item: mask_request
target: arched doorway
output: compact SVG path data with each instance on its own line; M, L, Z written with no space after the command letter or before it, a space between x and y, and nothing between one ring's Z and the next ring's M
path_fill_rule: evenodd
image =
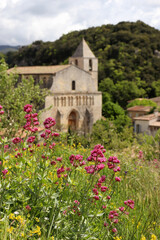
M69 115L68 120L68 129L72 131L76 131L78 128L78 119L79 121L78 115L78 111L77 113L74 109Z

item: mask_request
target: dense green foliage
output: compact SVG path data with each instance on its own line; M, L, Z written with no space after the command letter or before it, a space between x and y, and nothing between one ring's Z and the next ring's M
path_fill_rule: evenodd
M157 106L157 104L151 100L149 99L136 99L132 101L127 105L128 108L134 106L150 106L156 108Z
M16 65L41 65L66 64L68 61L68 57L72 55L83 37L88 43L90 47L99 61L99 76L100 90L104 93L108 93L112 102L119 103L122 107L126 107L127 101L139 97L151 97L158 96L160 93L160 47L160 31L153 28L140 21L135 22L122 22L116 25L103 25L100 27L93 27L86 30L76 31L70 33L62 36L60 39L53 42L47 42L37 41L28 46L25 46L19 49L19 51L14 53L10 52L6 55L6 61L11 66Z
M159 226L160 222L159 212L160 196L159 187L160 181L159 177L160 169L159 158L160 154L159 141L159 134L155 140L151 137L143 137L139 138L140 144L134 139L131 146L126 142L121 151L106 151L102 145L96 145L91 152L91 148L83 148L79 142L76 149L74 144L70 146L66 144L62 143L63 136L58 136L54 129L50 127L50 134L40 144L36 144L37 140L37 134L28 131L26 136L23 140L20 138L9 139L0 137L0 200L0 239L27 240L31 239L52 240L72 240L76 239L91 240L107 239L108 240L119 240L123 239L128 240L158 240L160 236L160 230ZM116 139L110 134L110 136L114 143ZM130 206L125 203L129 201L133 201ZM104 122L105 127L109 126L109 122Z
M33 78L27 79L23 79L20 83L18 76L14 74L8 74L7 71L8 68L4 60L0 60L0 104L5 107L5 112L4 116L1 117L1 122L0 124L2 124L4 129L5 129L5 135L10 135L15 134L15 133L23 123L24 121L23 116L24 118L24 113L23 108L25 104L32 103L34 108L35 109L39 110L43 107L46 94L47 93L45 89L41 89L39 85L35 85L34 83L34 79Z

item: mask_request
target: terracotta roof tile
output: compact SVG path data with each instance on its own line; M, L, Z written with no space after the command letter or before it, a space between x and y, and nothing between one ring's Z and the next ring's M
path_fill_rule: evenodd
M133 120L141 120L148 121L154 119L158 117L160 117L160 113L158 113L158 116L155 116L154 112L153 114L150 114L137 117L133 118Z
M8 73L15 73L24 75L27 74L53 74L69 67L71 66L69 65L54 65L50 66L27 66L12 68L8 70Z
M141 111L149 112L150 111L152 107L150 106L135 106L128 108L127 111L132 111L136 112Z
M160 121L155 121L157 122L150 123L149 126L160 127Z

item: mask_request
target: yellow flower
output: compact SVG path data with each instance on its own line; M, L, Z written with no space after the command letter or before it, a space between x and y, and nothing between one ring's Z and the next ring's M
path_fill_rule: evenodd
M22 238L23 236L24 238L24 233L23 232L20 234Z
M114 236L114 240L121 240L123 238L121 237L116 236L115 238Z
M36 216L35 218L36 222L39 222L39 220Z
M146 240L146 239L144 235L142 235L140 240Z
M36 235L41 236L41 231L39 226L36 226L36 228L34 230L30 231L30 236L34 235L32 234L38 234Z
M151 236L151 240L157 240L157 238L153 233Z
M141 224L142 223L138 222L137 226L137 230Z
M15 218L15 216L12 212L9 216L9 219L14 220Z
M15 228L11 227L7 229L8 234L9 233L12 233L14 229Z
M20 215L15 218L20 224L22 224L24 223L24 220Z

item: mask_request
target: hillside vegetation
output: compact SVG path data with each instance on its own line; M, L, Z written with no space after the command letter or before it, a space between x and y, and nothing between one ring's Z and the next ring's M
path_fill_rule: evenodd
M154 97L160 95L160 35L160 31L153 28L140 21L135 22L121 22L116 25L103 25L99 27L94 27L84 30L78 31L74 31L63 36L54 42L49 42L37 41L28 46L21 47L18 52L9 52L6 56L6 60L9 66L20 65L51 65L64 64L68 63L68 59L73 53L83 37L85 38L95 55L99 60L99 88L103 93L103 98L105 102L110 101L115 103L119 103L122 107L126 107L127 101L137 97Z

